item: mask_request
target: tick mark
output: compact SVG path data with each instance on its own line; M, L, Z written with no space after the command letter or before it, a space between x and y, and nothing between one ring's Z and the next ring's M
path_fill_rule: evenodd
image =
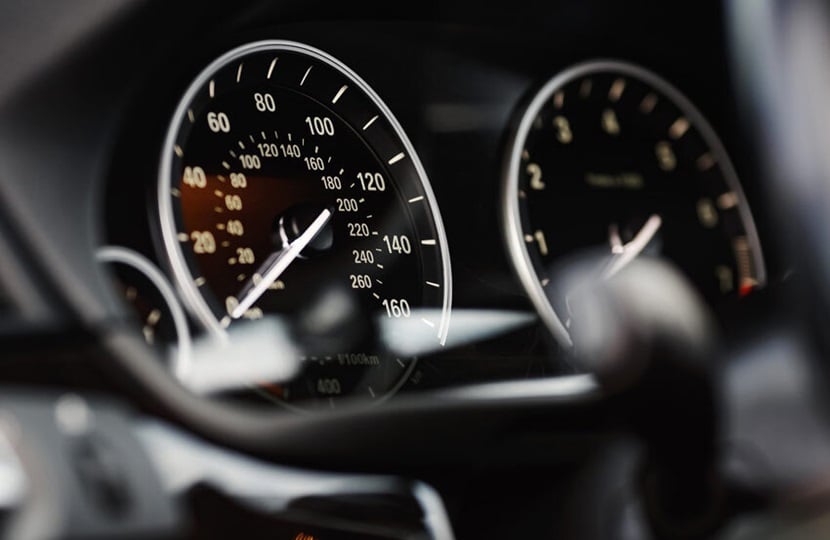
M718 197L716 202L718 207L723 210L727 210L733 208L737 206L739 201L736 193L731 191L722 194Z
M680 117L669 127L669 133L670 137L676 140L682 137L686 133L690 126L689 122L685 117Z
M639 109L642 113L646 114L650 114L654 109L656 105L658 100L657 96L653 93L648 93L643 99L639 105Z
M625 89L626 85L626 80L618 77L612 84L609 90L608 98L613 102L618 102L620 99Z
M590 79L586 79L581 83L579 93L580 97L584 99L589 97L592 89L592 82Z
M303 86L313 66L309 66L301 80L300 85L301 86Z
M278 60L278 57L275 57L270 64L267 74L267 79L270 79L272 75L273 71Z
M342 96L346 91L348 89L348 85L343 85L336 94L332 100L332 104L336 104L337 102Z
M699 157L696 161L697 168L701 171L705 171L710 169L715 163L715 159L708 151Z
M362 130L364 130L364 131L370 127L378 118L378 115L376 115L370 119L363 127Z

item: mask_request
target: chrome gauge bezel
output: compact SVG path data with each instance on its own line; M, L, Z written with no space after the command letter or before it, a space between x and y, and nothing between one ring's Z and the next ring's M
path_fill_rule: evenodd
M177 295L163 272L151 261L133 249L115 245L107 245L97 249L96 258L99 262L112 265L120 264L133 269L145 277L159 293L171 315L176 334L176 343L170 359L170 369L176 377L182 380L189 374L191 367L193 343L186 315Z
M504 237L513 267L531 301L545 325L561 346L569 350L573 348L573 342L561 319L553 307L540 282L524 238L519 197L519 173L522 156L533 123L546 103L560 89L575 79L597 72L611 72L637 79L662 93L676 105L696 128L707 145L721 168L725 181L738 198L738 209L753 255L758 284L762 286L766 283L766 271L759 236L744 193L734 167L722 142L709 122L691 101L673 85L657 74L636 64L619 60L603 59L583 62L562 71L545 83L537 92L521 114L520 119L509 140L503 173L502 198L501 205Z

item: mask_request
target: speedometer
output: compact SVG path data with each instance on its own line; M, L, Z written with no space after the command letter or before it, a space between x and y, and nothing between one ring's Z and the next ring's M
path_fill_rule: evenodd
M424 324L439 343L447 339L451 302L451 274L445 234L433 193L420 161L398 122L372 89L344 64L317 49L295 42L267 41L242 46L219 58L198 75L179 104L166 139L161 164L159 188L161 231L177 284L192 312L212 333L224 334L230 326L271 314L292 317L305 309L311 300L330 288L348 295L372 315ZM342 396L357 396L378 402L403 384L416 359L383 354L379 351L349 348L305 356L303 376L289 384L276 385L259 380L253 389L269 399L303 406L321 404L333 407ZM333 299L322 310L338 310Z

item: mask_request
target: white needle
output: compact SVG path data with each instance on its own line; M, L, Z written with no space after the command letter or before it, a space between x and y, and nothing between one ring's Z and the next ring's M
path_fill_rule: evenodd
M259 275L263 277L258 280L251 279L239 294L239 303L232 311L230 315L235 319L242 317L245 313L280 276L297 257L316 237L330 220L332 214L330 210L324 209L305 231L281 250L271 254L254 275Z
M618 227L616 223L614 223L609 226L609 241L611 248L612 254L620 254L624 252L625 248L622 241L620 236Z
M616 227L612 226L610 230L612 250L615 254L610 261L603 273L603 278L609 278L621 270L635 259L645 248L661 227L662 221L659 215L653 214L650 217L633 239L620 247L616 245L615 240ZM617 233L617 242L619 242L618 237Z

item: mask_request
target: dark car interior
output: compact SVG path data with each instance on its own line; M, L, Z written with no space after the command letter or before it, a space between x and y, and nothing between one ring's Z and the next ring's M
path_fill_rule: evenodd
M325 0L0 2L0 536L12 539L162 538L381 539L830 539L830 419L828 415L830 286L830 5L820 0L748 0L651 2L572 1L341 3Z

